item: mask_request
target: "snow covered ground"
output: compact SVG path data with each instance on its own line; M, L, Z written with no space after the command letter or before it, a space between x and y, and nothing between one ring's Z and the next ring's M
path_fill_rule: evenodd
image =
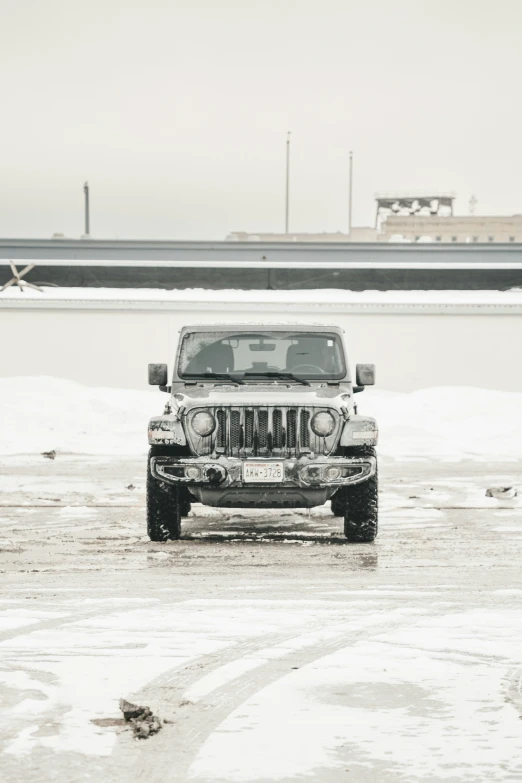
M0 380L0 705L0 780L4 783L91 782L199 783L320 781L326 783L457 783L522 780L522 629L520 557L522 553L522 479L520 461L522 395L471 389L440 388L399 395L372 390L358 396L359 408L377 416L381 424L382 484L379 538L372 545L348 545L328 507L304 511L218 510L194 505L180 541L153 545L144 534L144 461L147 417L161 411L166 397L155 390L140 392L90 388L59 379L35 377ZM151 706L155 713L169 720L158 735L140 742L123 725L117 702L122 696ZM511 485L520 489L518 498L486 497L486 488ZM54 461L40 454L55 449Z
M0 780L10 783L148 780L153 783L175 782L364 781L373 783L519 780L522 774L521 601L522 508L518 499L503 501L485 497L485 488L521 481L512 463L491 467L479 462L386 462L382 471L381 534L374 545L348 545L328 507L311 511L223 511L194 506L181 541L153 545L144 534L144 460L60 454L53 460L13 456L0 458L0 566L3 586L0 607ZM122 696L148 705L168 722L160 733L146 741L135 740L123 724L117 702Z
M36 454L52 450L65 453L119 455L129 456L143 454L147 451L146 429L149 416L160 414L167 398L156 389L141 391L86 387L69 380L43 377L0 378L0 431L2 435L0 449L3 454ZM473 388L439 387L408 393L393 393L369 388L356 397L360 411L376 417L380 427L380 452L384 457L392 459L444 459L519 460L522 438L522 393L502 392Z

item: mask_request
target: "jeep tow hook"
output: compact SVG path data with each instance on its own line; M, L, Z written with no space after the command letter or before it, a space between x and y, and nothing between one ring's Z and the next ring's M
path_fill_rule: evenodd
M225 480L226 476L224 469L219 466L213 466L207 469L206 474L208 480L210 484L217 485L221 483Z

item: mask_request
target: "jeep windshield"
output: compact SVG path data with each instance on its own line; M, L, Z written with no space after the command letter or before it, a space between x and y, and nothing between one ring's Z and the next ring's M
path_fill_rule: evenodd
M236 379L245 382L257 382L265 380L300 383L301 379L322 381L327 380L339 380L345 377L346 369L342 343L338 334L328 332L284 331L240 331L227 330L216 332L195 331L186 333L181 346L178 373L181 378L193 380L207 380L213 377L224 381L228 375L232 382Z

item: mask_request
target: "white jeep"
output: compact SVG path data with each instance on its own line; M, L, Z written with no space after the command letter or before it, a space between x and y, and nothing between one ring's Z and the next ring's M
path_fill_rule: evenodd
M308 508L322 505L330 499L333 514L344 518L344 533L350 542L371 542L376 538L378 521L378 495L376 447L378 432L374 418L358 415L353 395L375 382L374 365L360 363L356 368L356 385L352 381L341 328L328 326L306 325L225 325L185 326L181 332L172 382L169 386L167 364L149 364L149 382L170 395L163 415L150 419L148 435L150 447L147 482L147 531L153 542L180 538L182 517L189 514L191 501L219 507L264 508Z

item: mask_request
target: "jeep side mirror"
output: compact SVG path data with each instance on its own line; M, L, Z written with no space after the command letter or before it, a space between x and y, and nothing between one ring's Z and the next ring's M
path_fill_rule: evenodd
M154 385L162 387L167 386L168 378L168 368L167 364L148 364L148 381L149 385Z
M358 387L363 387L375 384L375 364L356 364L356 382Z

